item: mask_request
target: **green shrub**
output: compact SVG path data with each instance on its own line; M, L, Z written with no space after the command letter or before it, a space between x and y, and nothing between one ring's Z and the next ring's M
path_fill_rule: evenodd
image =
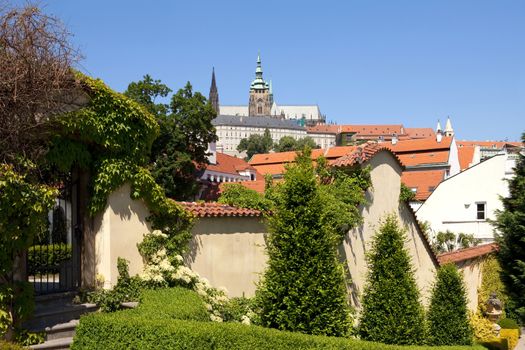
M425 327L424 312L419 300L419 292L414 277L409 254L404 246L405 238L405 233L398 225L395 215L389 215L373 238L371 250L367 257L368 266L369 270L363 296L362 304L363 308L359 325L358 332L362 339L390 344L422 344L425 339Z
M261 194L254 190L247 188L241 184L235 183L231 183L229 184L225 184L224 189L218 201L225 204L236 206L243 208L250 208L259 210L266 211L271 209L272 203L269 199L267 199Z
M9 342L6 342L0 339L0 349L3 350L20 350L27 349L17 344Z
M348 335L351 329L350 310L347 298L343 269L337 258L338 237L333 226L325 225L324 219L327 196L323 196L308 151L296 158L296 163L288 167L284 175L284 182L276 186L272 195L276 204L268 219L269 233L267 249L269 259L266 271L257 291L257 303L260 310L261 324L267 327L312 334L319 334L337 336Z
M502 281L500 276L501 268L498 261L494 255L490 255L483 260L481 267L481 273L482 279L480 288L478 288L478 309L483 315L486 311L486 303L492 293L496 293L496 297L502 301L505 309L508 307L508 298ZM502 317L506 316L504 309L503 312Z
M60 244L38 245L31 246L28 251L28 271L29 275L51 273L59 273L61 263L71 258L72 254L71 245L62 243Z
M520 332L521 335L521 328L517 322L516 320L509 318L502 318L498 323L502 329L518 329Z
M132 311L139 315L151 315L148 317L157 318L177 319L186 320L209 321L210 317L206 309L203 301L196 292L180 287L174 288L166 288L155 290L144 290L142 296L142 301L137 309Z
M448 264L439 268L436 274L436 281L433 287L430 305L427 317L429 326L428 341L430 345L468 345L472 344L472 330L469 324L467 309L467 299L466 292L462 276L459 273L456 266L452 264Z

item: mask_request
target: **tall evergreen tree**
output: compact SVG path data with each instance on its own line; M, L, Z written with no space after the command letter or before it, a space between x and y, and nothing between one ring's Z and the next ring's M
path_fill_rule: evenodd
M261 321L264 326L298 332L336 336L347 335L351 327L350 310L346 295L343 270L337 258L337 246L340 241L333 227L325 224L323 217L325 213L325 202L321 194L309 151L296 158L296 164L290 166L284 175L284 182L276 185L272 190L272 198L275 202L272 215L268 217L269 230L268 249L269 261L262 282L257 291L257 300L261 310Z
M509 299L508 309L525 323L525 156L519 153L519 158L514 169L515 173L513 179L509 181L509 196L506 198L502 198L503 210L496 211L496 217L495 226L498 231L496 238L499 245L499 249L497 256L501 266L501 277L506 289ZM525 142L525 132L522 135L522 141Z
M371 250L367 258L369 270L362 303L363 308L359 326L359 333L362 339L390 344L422 344L425 339L425 331L424 312L419 300L419 292L415 281L414 274L409 255L404 246L405 233L399 226L395 216L389 215L373 239Z
M435 283L433 287L431 301L427 317L429 326L428 339L430 345L471 345L473 334L469 323L467 311L467 297L463 279L454 264L447 264L437 270Z

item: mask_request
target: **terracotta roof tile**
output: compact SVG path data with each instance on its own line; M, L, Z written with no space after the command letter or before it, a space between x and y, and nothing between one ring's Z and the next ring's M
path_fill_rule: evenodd
M222 183L219 185L221 194L224 191L225 187L231 184L238 184L250 189L254 190L259 193L264 193L265 189L265 181L263 178L262 180L248 181L244 181L232 183Z
M462 147L458 147L458 155L460 166L461 171L462 171L468 168L472 162L475 150L475 146L466 146Z
M480 245L464 249L446 253L442 254L438 256L438 260L441 265L448 263L455 263L463 261L480 257L498 251L499 247L496 243L490 243L488 244Z
M228 174L239 175L238 171L249 169L255 169L251 165L247 163L244 159L231 156L220 152L216 153L217 160L216 164L209 164L205 167L208 170Z
M353 147L353 151L342 156L334 160L330 161L330 165L337 167L346 166L351 166L355 164L360 164L371 159L374 155L380 151L385 150L393 154L393 155L399 163L402 168L403 164L400 160L389 148L384 146L384 143L379 143L370 141L362 145Z
M500 149L504 147L502 146L509 145L517 147L521 147L525 146L525 144L518 142L496 141L458 141L456 142L458 146L458 147L475 146L479 146L483 148L491 148Z
M260 165L267 164L276 164L289 163L294 162L297 155L297 151L289 151L287 152L277 152L273 153L257 154L253 155L249 162L249 164L255 167ZM323 156L328 159L334 159L353 151L357 147L353 146L335 146L328 149L313 149L310 157L314 160L321 156Z
M427 199L433 191L444 178L445 174L445 170L432 170L428 171L404 171L402 174L401 180L408 188L417 188L415 200L423 201Z
M405 166L413 166L429 164L444 163L448 163L449 154L449 150L437 150L439 151L422 152L406 153L402 153L398 155L400 159Z
M402 124L394 125L382 125L379 124L375 125L340 125L340 132L347 133L355 133L359 135L375 136L386 135L390 136L394 133L398 135L404 134L404 129Z
M431 128L405 128L405 131L409 138L412 139L428 138L435 137L435 133L433 129Z
M267 174L274 175L280 175L284 173L285 169L285 164L288 164L286 163L279 163L277 164L266 164L256 165L254 166L257 171L263 175L263 176Z
M257 217L262 216L262 212L258 210L253 209L241 208L231 206L220 203L212 202L205 202L201 203L193 202L177 202L181 205L187 210L197 217Z
M453 137L443 137L440 143L437 142L436 138L432 137L432 138L421 139L405 140L399 140L394 146L390 143L385 143L391 150L399 154L402 153L422 151L441 150L449 150L452 142Z
M311 126L307 127L307 133L324 133L337 134L340 126L338 125L333 125L330 124L326 125L319 125Z

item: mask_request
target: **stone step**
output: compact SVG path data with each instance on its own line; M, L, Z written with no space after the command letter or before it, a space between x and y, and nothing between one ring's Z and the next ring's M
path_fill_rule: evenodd
M43 331L48 327L52 327L61 324L69 322L73 320L78 320L81 315L98 310L96 304L87 303L83 304L65 304L50 305L48 308L42 308L36 312L33 318L24 323L24 328L33 331Z
M79 320L73 320L66 323L58 324L52 327L48 327L45 329L46 335L46 340L51 340L63 338L67 338L74 337L76 328L79 323Z
M61 338L57 339L49 340L41 344L33 345L29 346L30 349L49 350L61 350L70 349L70 345L71 345L73 341L73 337L67 337L65 338Z

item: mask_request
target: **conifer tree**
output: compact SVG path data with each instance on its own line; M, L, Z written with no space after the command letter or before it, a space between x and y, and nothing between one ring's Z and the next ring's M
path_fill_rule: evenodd
M419 292L415 281L414 274L409 255L404 246L405 233L399 226L395 216L391 215L386 218L379 231L373 238L371 250L367 257L369 271L362 301L362 312L358 332L362 339L390 344L422 344L425 339L425 331L424 312L419 300Z
M261 311L261 321L263 326L285 330L313 334L336 336L346 336L351 329L350 308L347 300L343 269L337 258L337 246L340 241L333 227L324 223L324 202L310 157L310 153L306 152L296 159L296 164L289 167L284 176L284 182L276 185L272 190L272 197L275 203L268 221L270 234L268 241L268 266L257 292L257 301Z
M467 311L467 297L463 279L454 264L447 264L437 270L435 283L433 287L431 301L427 317L429 329L428 336L428 341L430 345L471 345L473 334L469 323Z
M501 278L505 286L509 299L509 305L507 305L507 310L511 311L509 316L515 314L517 318L520 318L522 323L525 322L525 156L519 153L519 158L514 169L515 174L512 180L509 181L509 196L502 199L504 209L496 212L496 218L495 225L499 232L496 236L499 246L499 250L497 256L501 266ZM525 132L522 136L522 141L525 142Z

